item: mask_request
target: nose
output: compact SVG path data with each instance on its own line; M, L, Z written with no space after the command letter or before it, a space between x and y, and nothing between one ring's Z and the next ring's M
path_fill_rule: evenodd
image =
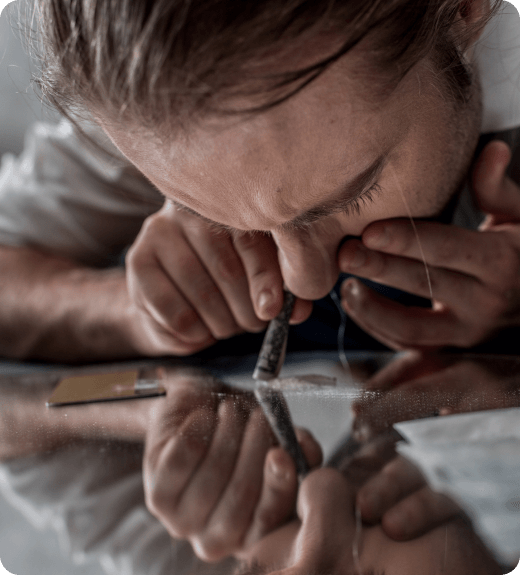
M309 300L316 300L326 296L334 286L339 274L339 268L337 262L337 250L339 241L329 236L321 230L310 227L301 231L287 232L273 232L273 238L278 248L279 261L283 278L288 289L298 297Z

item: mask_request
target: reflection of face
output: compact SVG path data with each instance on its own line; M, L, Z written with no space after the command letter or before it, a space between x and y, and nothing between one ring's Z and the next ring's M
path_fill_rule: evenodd
M284 279L289 289L304 299L315 299L327 295L338 276L337 249L345 235L359 235L371 221L396 217L430 217L438 214L458 187L468 167L480 125L478 96L470 107L458 108L446 94L431 65L426 60L417 64L387 98L376 98L379 83L358 80L365 58L359 47L341 59L302 91L280 105L251 117L202 121L190 131L188 137L160 143L126 130L102 123L105 129L119 148L167 197L212 221L235 230L270 232L279 249L279 259Z
M354 510L354 493L347 481L338 471L324 468L311 473L302 484L298 498L298 518L266 536L249 551L245 559L247 563L255 562L268 573L275 572L285 575L418 575L466 575L493 575L495 567L485 555L476 541L466 530L455 522L441 526L418 538L407 542L395 542L387 537L380 526L363 528L359 542L359 571L354 563L353 544L356 535L356 524Z

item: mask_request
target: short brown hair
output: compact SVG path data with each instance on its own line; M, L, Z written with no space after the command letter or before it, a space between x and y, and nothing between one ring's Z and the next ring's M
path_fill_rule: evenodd
M66 116L83 109L103 111L103 116L132 122L154 130L162 127L166 132L182 119L218 111L216 96L237 95L251 77L250 63L295 41L314 37L320 33L332 32L341 38L341 46L331 54L304 68L262 76L260 85L266 100L253 111L260 111L278 104L300 90L372 32L376 42L371 53L377 68L398 80L416 63L428 54L432 54L454 98L463 101L467 97L472 80L462 54L468 37L454 38L452 31L465 0L36 0L36 14L42 70L37 83L43 95ZM477 26L486 24L484 18Z

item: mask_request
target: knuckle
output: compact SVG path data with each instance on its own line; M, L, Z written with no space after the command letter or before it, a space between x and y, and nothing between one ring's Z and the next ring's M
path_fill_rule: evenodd
M242 264L237 256L232 253L219 253L216 257L214 263L216 276L227 284L235 285L237 281L241 280L244 276L244 270Z
M190 276L197 276L201 274L200 267L200 263L194 252L190 249L183 249L175 252L173 260L173 265L170 263L169 270L173 275L177 275L181 272L188 272ZM172 268L174 264L175 268Z
M176 228L171 219L160 210L160 211L150 216L144 221L137 239L138 243L144 240L149 241L155 238L161 238L171 235L171 232Z
M246 251L258 249L260 243L262 243L259 234L249 233L245 232L236 235L233 239L235 246L241 250Z
M181 336L187 332L191 331L200 321L199 317L195 310L188 306L178 306L171 315L169 322L170 327L173 332Z
M249 272L248 279L249 283L253 290L257 294L267 288L268 289L272 286L280 283L279 279L279 275L271 270L263 268L257 268Z
M139 243L134 243L130 248L127 253L125 257L125 263L127 270L131 271L131 272L141 267L149 261L146 252Z
M429 277L424 266L417 273L415 278L415 282L419 294L430 294L430 291L435 295L438 286L437 279L435 276L434 270L429 270Z
M212 563L220 560L231 553L236 547L233 540L233 532L228 530L223 533L217 532L212 528L203 535L194 537L191 540L192 547L199 558L206 562Z
M414 524L417 524L421 522L424 517L429 517L432 507L435 507L435 498L433 493L429 488L425 487L417 492L406 501L405 511L408 515L409 520Z
M170 466L175 467L184 467L186 459L192 460L194 455L199 456L203 455L206 451L208 445L210 434L204 435L187 431L189 432L181 432L174 440L175 444L174 447L175 451L172 455Z
M230 511L232 516L238 519L242 514L243 510L251 507L254 502L255 505L259 494L258 491L257 486L250 481L241 481L234 486L232 499L230 497Z
M451 236L448 234L441 234L438 240L432 248L434 250L433 255L434 261L433 263L449 261L453 258L454 248L453 242Z
M211 310L216 305L218 305L220 297L220 291L213 282L209 281L205 278L200 278L200 281L194 283L192 287L192 297L194 301L206 303Z
M145 493L145 503L150 513L167 526L169 534L175 538L184 539L187 537L188 533L179 522L174 519L176 509L171 502L171 498L165 490L153 490Z
M384 278L387 276L389 269L389 258L383 254L375 252L370 254L368 258L367 267L369 267L376 278Z
M261 506L257 511L255 515L255 523L261 532L268 532L277 527L279 523L286 519L286 516L290 514L291 510L289 510L284 514L280 511L284 509L277 502L269 506Z
M415 232L412 226L411 227L407 221L404 228L398 230L401 233L396 233L391 230L389 233L389 238L388 247L394 250L398 253L408 253L414 250L418 240Z

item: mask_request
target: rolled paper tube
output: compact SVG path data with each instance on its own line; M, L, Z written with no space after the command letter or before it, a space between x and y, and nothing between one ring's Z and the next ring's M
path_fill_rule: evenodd
M253 379L263 381L269 381L277 377L284 362L286 349L289 326L289 322L295 302L295 296L291 293L287 291L285 293L284 304L280 314L270 322L264 338L255 369L253 375Z

